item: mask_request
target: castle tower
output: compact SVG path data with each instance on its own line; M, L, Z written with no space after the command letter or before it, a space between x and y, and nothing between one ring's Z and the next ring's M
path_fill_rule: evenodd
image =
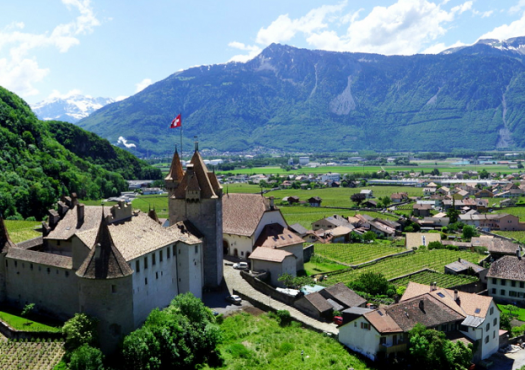
M102 350L106 353L112 352L125 335L134 329L134 322L132 302L133 289L132 284L132 276L133 272L121 254L115 246L110 233L107 220L102 210L102 218L94 245L87 257L75 274L79 277L80 292L79 297L80 311L98 319L99 338Z
M203 245L204 255L203 259L204 281L205 286L218 286L222 281L223 270L222 225L222 188L213 172L209 172L201 157L196 142L193 156L184 173L177 151L174 155L169 174L165 179L166 187L169 193L169 220L171 225L181 221L190 221L203 235Z
M6 279L5 262L6 256L10 248L14 248L15 244L11 240L10 238L2 216L0 214L0 302L6 301Z

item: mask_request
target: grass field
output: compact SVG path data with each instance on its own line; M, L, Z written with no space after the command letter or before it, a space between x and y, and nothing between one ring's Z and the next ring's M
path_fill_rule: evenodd
M360 244L356 243L348 244L322 244L315 244L314 251L315 249L315 254L336 261L347 264L354 265L373 260L377 258L402 252L406 251L406 248L401 248L386 246L379 244Z
M32 370L51 370L60 362L65 353L63 342L21 342L7 341L0 343L0 369L5 370L17 370L21 369Z
M335 271L347 268L347 266L335 263L320 256L314 255L309 262L305 263L304 266L307 275L310 276L316 274Z
M145 195L137 198L132 201L132 205L134 209L139 209L144 212L148 212L150 208L155 210L159 218L168 218L168 199L167 195Z
M52 323L47 320L43 320L33 321L36 320L34 316L29 316L32 318L30 319L21 316L18 310L9 309L5 308L0 309L0 320L4 321L10 326L15 329L22 331L35 332L53 332L53 333L61 331L61 323L55 322Z
M517 320L525 322L525 309L516 307L516 311L513 311L518 315ZM497 304L498 308L503 312L508 312L508 310L504 307L507 305L501 304Z
M393 281L396 286L407 286L410 281L422 284L429 285L434 282L436 282L438 287L444 288L448 288L456 286L470 283L478 281L477 277L464 276L460 276L441 273L431 272L422 272L411 276Z
M301 328L296 322L286 327L281 327L276 320L263 313L255 316L245 313L240 313L226 318L221 326L224 338L223 343L218 347L221 355L224 359L224 365L219 369L251 369L266 370L319 369L346 370L350 368L357 369L368 369L365 363L356 357L348 353L343 346L335 339L313 331ZM209 366L204 369L211 369Z
M42 225L41 223L36 221L20 221L4 220L5 224L11 239L14 243L17 243L40 236L42 234L34 229Z
M477 264L483 257L477 253L462 251L453 251L441 249L439 250L421 251L417 251L413 254L389 258L359 269L349 270L342 273L331 274L326 284L331 285L340 282L347 283L355 279L361 274L365 272L369 272L382 273L388 280L426 268L432 269L439 272L444 271L444 266L461 258Z

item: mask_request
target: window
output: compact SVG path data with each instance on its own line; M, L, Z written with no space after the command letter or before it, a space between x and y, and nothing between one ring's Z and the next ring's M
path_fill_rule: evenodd
M146 277L145 280L145 285L148 285L148 281Z
M30 263L30 270L33 270L33 265L34 264Z
M497 284L497 279L496 278L492 278L492 282L493 284Z
M517 292L513 291L509 291L509 296L512 297L516 297L518 296Z
M511 280L513 281L511 281L511 286L514 287L516 286L516 281Z
M380 345L385 345L386 343L386 337L380 337Z
M501 289L500 294L501 295L503 295L504 297L505 293L505 290Z
M158 272L156 272L156 279L158 279Z
M490 329L490 323L487 323L486 325L486 329L484 330L489 331Z
M497 324L497 318L494 318L493 322L493 326L496 326Z
M50 268L47 268L47 273L50 274L50 270L51 272Z
M198 245L195 245L195 254L198 254Z
M174 246L173 244L172 249L173 247L172 251L172 255L175 256L176 254L175 244Z
M490 315L493 315L494 311L494 307L491 307L490 310Z
M162 262L163 262L163 252L161 249L159 252L159 261Z
M147 255L144 259L144 269L147 269L148 267L148 259Z
M486 345L489 341L489 336L488 334L485 338L485 343Z
M69 271L65 271L65 276L68 277L69 275Z
M506 280L502 279L501 278L500 284L503 286L507 285L506 284Z
M362 322L361 324L361 328L366 330L370 330L370 325L371 324Z
M519 285L520 283L520 288L525 288L525 282L520 282Z
M152 254L152 265L153 267L156 263L156 254L154 251Z
M493 334L493 339L494 339L496 335L496 331L494 331Z
M116 293L116 289L117 291L116 286L117 285L111 285L111 289L112 293Z
M496 288L492 288L492 294L497 294L496 291L497 293L497 289Z
M166 250L166 253L167 259L170 259L170 248L169 246Z
M140 264L139 260L136 260L135 267L136 272L140 272Z

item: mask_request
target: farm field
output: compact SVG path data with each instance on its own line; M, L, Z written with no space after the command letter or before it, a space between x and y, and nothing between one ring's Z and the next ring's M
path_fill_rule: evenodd
M330 274L327 284L331 285L340 282L347 283L355 279L362 273L369 272L382 273L388 280L426 268L432 269L439 272L444 270L444 266L461 258L477 264L483 257L477 253L462 251L453 251L442 249L438 250L422 251L417 251L413 254L389 258L359 269L350 270L340 273Z
M41 233L34 229L38 227L42 224L36 221L24 221L4 220L5 225L8 231L9 235L11 239L14 243L18 243L27 240L41 236Z
M402 252L406 252L406 248L400 248L382 245L377 243L373 244L361 244L357 243L345 244L320 244L315 244L314 251L315 249L315 254L336 261L347 264L354 265L373 260L377 258Z
M21 369L34 370L51 370L60 362L65 352L63 346L64 342L17 342L9 340L5 342L0 342L0 368L4 370L17 370Z
M168 218L168 199L167 195L145 195L137 198L132 201L132 205L134 209L139 209L143 212L147 213L151 209L155 209L156 213L159 218Z
M218 348L224 361L223 366L214 369L250 369L269 370L278 369L282 370L301 369L322 369L345 370L352 368L358 370L369 369L364 362L351 354L335 339L313 331L303 329L299 324L294 322L289 326L281 327L276 320L258 310L253 315L243 312L226 318L221 325L224 341ZM203 369L212 369L208 366L204 366Z
M438 287L443 288L448 288L456 286L470 283L478 281L477 277L464 276L466 275L460 276L447 274L434 272L429 272L425 271L414 275L393 281L391 282L397 286L407 286L410 281L422 284L429 285L434 282L436 282Z

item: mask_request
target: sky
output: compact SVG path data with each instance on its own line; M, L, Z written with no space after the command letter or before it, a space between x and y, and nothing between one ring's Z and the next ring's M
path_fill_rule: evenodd
M178 71L198 65L219 64L233 61L244 62L256 56L272 42L312 49L406 55L421 53L437 53L449 47L472 44L483 38L504 39L525 35L525 0L345 0L341 1L315 0L146 0L23 0L5 2L0 7L0 85L19 95L31 104L50 98L82 94L94 97L109 97L119 100L132 95Z

